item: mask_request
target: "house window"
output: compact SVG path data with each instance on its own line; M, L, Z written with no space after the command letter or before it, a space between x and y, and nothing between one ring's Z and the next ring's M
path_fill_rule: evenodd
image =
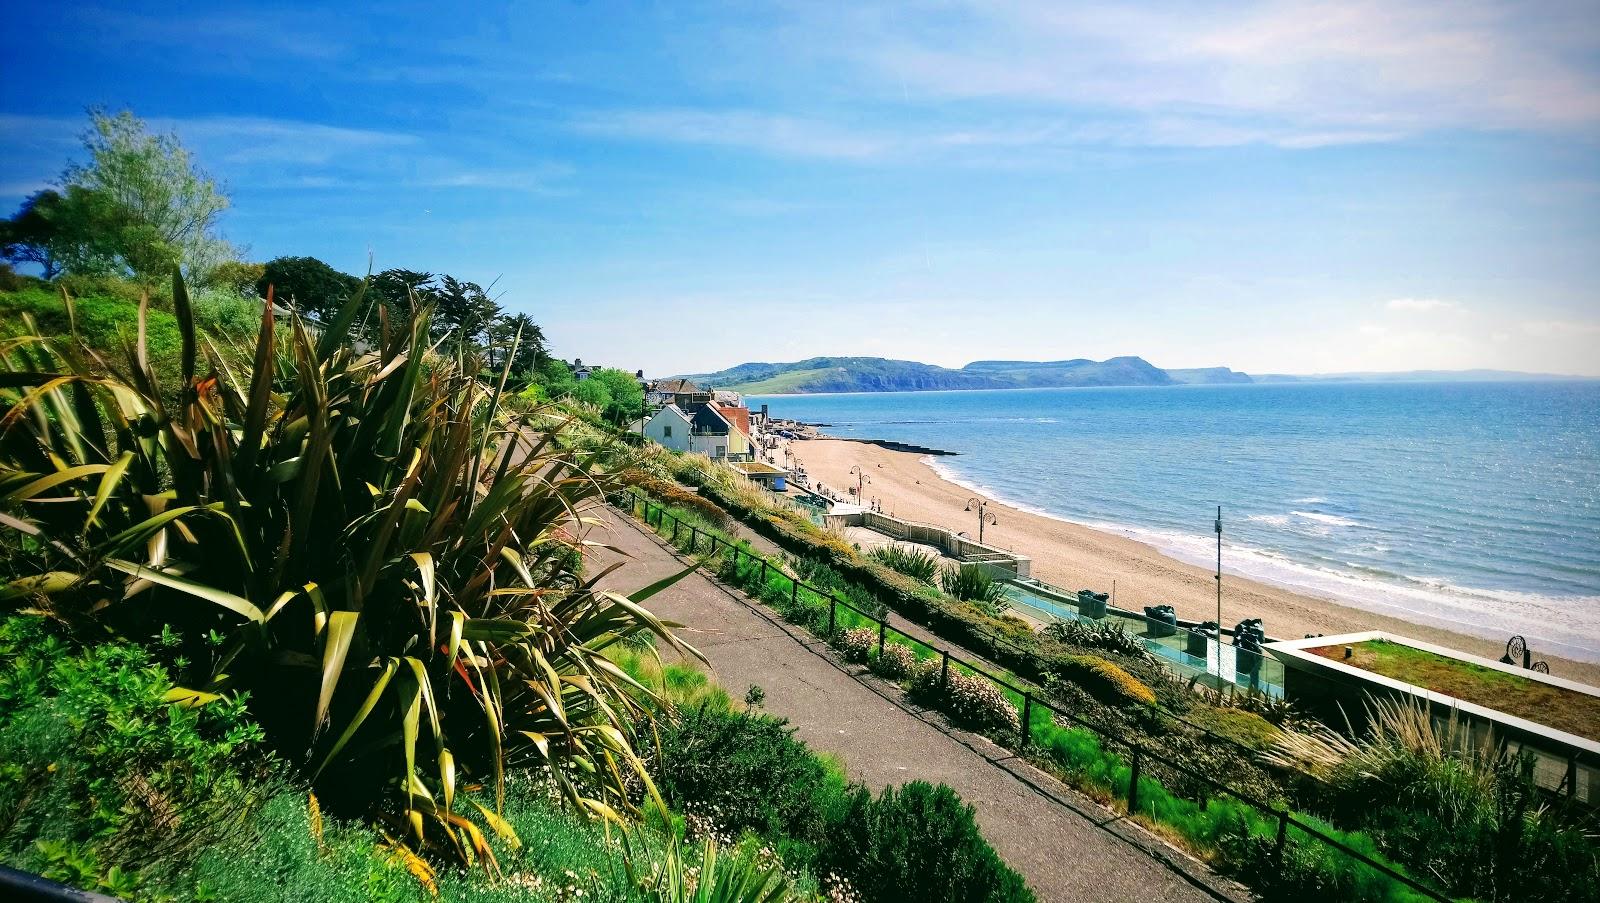
M669 423L663 426L664 432L664 438L672 438L672 427Z
M726 456L726 446L719 445L715 447L715 457L722 458Z

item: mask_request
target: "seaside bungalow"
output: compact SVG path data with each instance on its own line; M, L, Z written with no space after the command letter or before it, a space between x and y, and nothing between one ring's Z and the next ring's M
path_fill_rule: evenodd
M786 492L786 480L788 476L788 471L775 465L759 461L732 462L731 466L742 473L751 480L770 490L780 493Z

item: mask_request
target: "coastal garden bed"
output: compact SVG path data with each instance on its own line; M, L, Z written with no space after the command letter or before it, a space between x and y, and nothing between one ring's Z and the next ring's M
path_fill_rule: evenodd
M925 705L942 709L957 722L981 731L1098 800L1123 803L1128 814L1249 884L1264 899L1330 898L1360 900L1453 899L1512 900L1506 888L1532 888L1542 900L1590 900L1600 883L1600 855L1587 835L1588 816L1567 805L1529 808L1536 797L1528 774L1514 763L1429 748L1433 735L1412 724L1326 745L1315 769L1284 755L1275 762L1297 776L1250 804L1192 775L1213 734L1173 735L1174 716L1126 694L1108 705L1065 673L1043 692L1004 666L969 667L949 659L949 690L941 690L939 650L882 623L882 602L857 609L835 599L884 598L856 581L861 568L832 567L839 558L765 560L686 509L644 505L624 497L616 499L686 553L711 553L705 565L789 619L836 644L841 655L901 684ZM1327 730L1308 723L1283 732L1244 711L1216 708L1212 728L1225 727L1235 743L1273 745ZM1423 896L1353 854L1424 876L1437 889ZM1245 747L1228 744L1237 754L1228 767L1203 771L1234 776L1255 766ZM773 532L795 539L809 531L777 514ZM1092 655L1143 668L1102 645ZM1174 682L1157 677L1151 687L1165 697ZM1145 756L1142 774L1128 755L1132 748ZM1113 720L1077 721L1098 711ZM1039 704L1044 698L1056 705L1064 717ZM910 579L885 567L898 585ZM1382 770L1361 763L1385 762Z
M1351 654L1346 658L1347 643L1307 648L1305 652L1350 666L1583 737L1600 738L1600 697L1382 638L1374 638L1348 644Z

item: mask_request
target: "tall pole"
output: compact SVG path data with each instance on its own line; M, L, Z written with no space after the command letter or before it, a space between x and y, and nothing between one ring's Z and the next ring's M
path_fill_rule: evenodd
M983 541L985 522L985 512L986 502L981 502L978 509L979 517L979 535L978 540L981 545Z
M1219 504L1215 524L1215 531L1217 539L1217 567L1215 576L1217 601L1217 656L1218 676L1222 674L1221 632L1223 624L1222 613L1222 509Z

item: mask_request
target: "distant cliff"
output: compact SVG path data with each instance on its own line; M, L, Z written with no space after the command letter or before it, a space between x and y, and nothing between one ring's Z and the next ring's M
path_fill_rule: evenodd
M779 394L837 392L867 392L1113 386L1163 386L1200 383L1251 382L1251 377L1224 367L1166 371L1138 357L1126 356L1100 361L1081 359L1043 362L1021 361L976 361L957 370L923 363L870 357L822 357L789 363L748 363L713 373L688 375L689 379L706 386L730 389L749 394Z

